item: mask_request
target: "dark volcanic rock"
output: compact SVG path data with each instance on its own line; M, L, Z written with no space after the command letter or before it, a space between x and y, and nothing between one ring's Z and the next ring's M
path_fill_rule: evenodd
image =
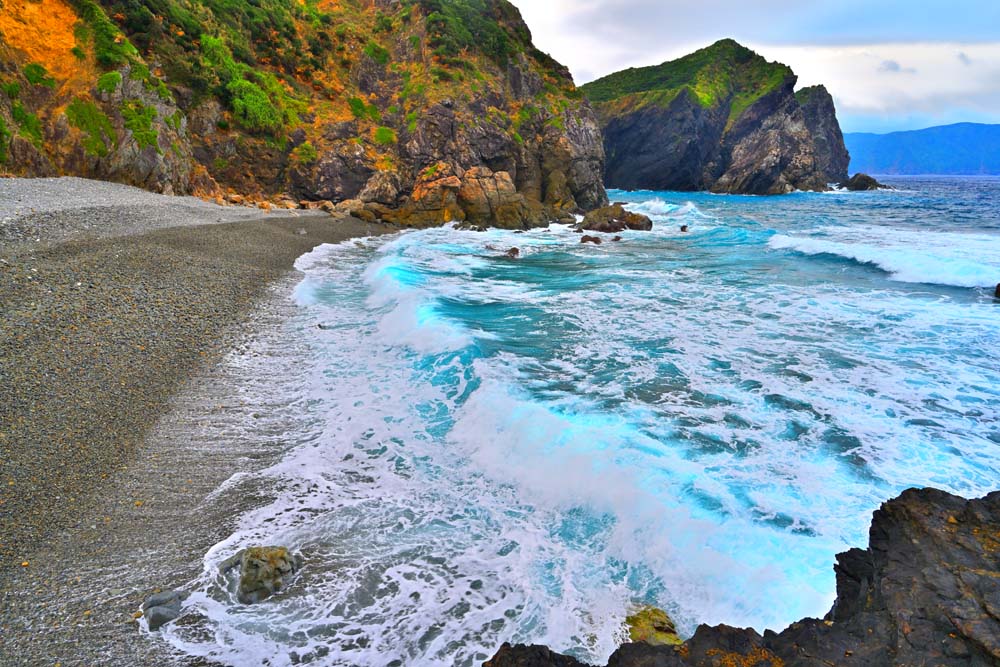
M820 85L802 89L796 92L796 98L799 102L803 112L806 124L812 136L818 169L823 173L827 183L840 183L847 180L850 156L845 144L844 136L837 120L833 98L824 86Z
M851 191L872 191L891 188L880 183L874 178L866 174L858 173L849 179L841 183L841 187Z
M825 619L804 619L778 634L768 631L763 637L751 629L701 626L686 644L677 647L625 644L610 658L609 667L677 667L737 665L764 667L823 667L831 665L973 667L1000 666L1000 492L972 502L937 490L909 490L874 513L868 550L853 549L838 556L836 567L838 600ZM581 663L538 647L503 647L489 667L575 667Z
M822 87L805 89L797 96L793 90L797 78L789 67L768 61L731 40L725 40L671 63L616 73L582 88L595 105L605 131L606 185L617 188L636 189L706 190L747 194L780 194L798 190L826 190L829 183L846 178L848 157L831 97ZM706 79L714 82L708 90L703 84Z
M998 284L996 288L995 294L995 298L1000 299L1000 284Z

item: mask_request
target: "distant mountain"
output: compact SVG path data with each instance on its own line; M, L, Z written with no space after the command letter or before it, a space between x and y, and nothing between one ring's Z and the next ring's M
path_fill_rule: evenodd
M698 190L750 194L777 194L800 190L825 190L829 183L847 180L848 158L831 95L821 86L795 91L796 76L787 65L771 62L728 38L677 60L650 67L626 69L581 87L597 111L603 128L606 156L605 183L611 187L630 189Z
M961 123L914 131L898 132L882 135L866 133L850 133L845 135L845 142L851 154L851 171L880 174L918 175L925 174L969 175L1000 175L1000 125Z

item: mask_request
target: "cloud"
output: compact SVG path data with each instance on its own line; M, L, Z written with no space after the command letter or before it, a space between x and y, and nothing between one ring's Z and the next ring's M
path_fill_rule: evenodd
M961 63L968 66L972 64L971 58L964 52L958 52L957 57Z
M825 84L834 97L845 131L902 129L969 120L1000 123L1000 42L979 44L944 43L878 44L847 46L797 46L748 44L767 58L789 64L799 76L798 86ZM965 53L970 63L955 57L955 53ZM889 62L895 63L899 69L884 67ZM911 70L912 76L901 76Z
M896 60L886 60L881 63L878 69L880 72L893 73L916 73L915 69L910 67L904 68Z

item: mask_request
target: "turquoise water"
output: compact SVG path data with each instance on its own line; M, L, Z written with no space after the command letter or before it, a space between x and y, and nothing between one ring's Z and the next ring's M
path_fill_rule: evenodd
M289 327L312 350L301 369L303 428L283 460L260 475L260 483L277 490L274 501L242 518L240 529L206 559L205 593L192 597L212 631L169 630L168 637L181 651L234 664L477 665L505 641L541 643L602 663L621 639L623 616L637 603L668 609L686 634L702 622L780 629L799 617L824 615L835 598L834 556L849 547L865 545L872 510L907 487L931 485L971 497L1000 488L1000 305L991 294L1000 277L1000 179L904 179L899 192L807 194L760 198L678 193L610 193L655 220L653 232L626 232L619 243L580 245L578 234L562 226L528 232L429 230L320 248L298 262L306 277L294 294L300 311ZM228 606L213 589L213 566L241 545L285 543L308 557L297 588L279 599L246 610ZM502 256L516 245L520 260Z

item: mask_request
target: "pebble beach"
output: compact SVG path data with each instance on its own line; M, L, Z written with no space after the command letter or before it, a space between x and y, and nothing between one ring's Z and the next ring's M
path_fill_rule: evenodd
M156 584L118 590L101 584L99 600L84 592L79 573L93 571L94 559L129 567L154 542L169 542L161 522L180 526L202 496L235 470L232 457L212 464L211 445L172 431L164 416L185 408L195 415L206 411L204 398L184 400L184 389L207 375L241 336L252 335L288 295L294 260L318 245L388 231L381 226L315 213L274 213L208 204L192 198L163 197L123 186L72 179L0 179L0 544L0 636L9 664L90 664L129 643L113 637L138 635L129 615ZM197 538L174 535L193 550L166 560L182 570L197 563ZM85 624L104 623L104 635ZM185 479L179 488L170 487L174 477ZM102 602L110 606L103 616L97 612Z

